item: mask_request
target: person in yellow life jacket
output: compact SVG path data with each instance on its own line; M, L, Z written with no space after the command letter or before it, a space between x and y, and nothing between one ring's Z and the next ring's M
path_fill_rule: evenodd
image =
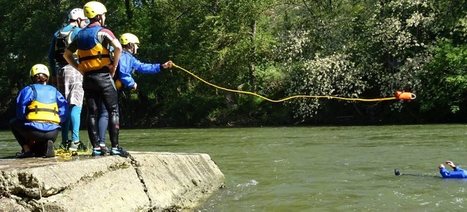
M47 67L42 64L35 64L30 71L30 75L33 83L23 88L19 93L16 99L16 117L10 121L12 132L18 142L22 147L22 151L16 155L19 158L36 157L40 156L49 157L54 157L54 149L53 145L60 130L60 123L64 122L66 118L67 102L63 95L54 87L46 84L50 75Z
M88 133L93 149L92 156L106 155L106 151L100 148L98 134L98 126L97 121L99 116L98 105L102 100L109 114L109 131L112 148L109 153L112 155L119 155L125 157L129 155L124 149L119 146L119 124L118 101L118 94L112 78L114 76L122 50L122 46L118 40L110 30L104 27L106 18L107 9L102 3L95 1L90 1L83 6L84 13L91 23L81 30L65 51L64 57L68 63L80 71L83 75L83 85L85 100L87 107L88 114L87 121ZM77 50L78 62L74 60L73 55ZM111 45L114 49L112 58L109 50Z

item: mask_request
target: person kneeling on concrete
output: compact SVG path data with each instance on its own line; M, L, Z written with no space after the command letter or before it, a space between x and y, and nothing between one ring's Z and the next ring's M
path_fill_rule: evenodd
M446 161L445 163L452 168L452 171L448 171L443 164L440 164L439 166L440 174L441 174L443 178L467 178L467 172L454 164L452 161Z
M47 67L42 64L35 64L30 71L30 75L33 83L23 88L19 93L16 100L16 117L10 121L10 125L15 138L22 147L22 151L16 155L18 158L35 157L39 156L50 157L55 156L54 151L54 143L60 130L60 123L66 119L67 102L63 95L54 87L46 84L50 75Z

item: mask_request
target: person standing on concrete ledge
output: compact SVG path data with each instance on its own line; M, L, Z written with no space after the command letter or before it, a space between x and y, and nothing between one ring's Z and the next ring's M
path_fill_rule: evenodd
M50 75L47 67L42 64L36 64L30 69L30 74L33 84L27 86L20 91L16 100L16 117L10 121L12 132L18 142L22 147L22 151L15 156L18 158L35 157L39 156L50 157L54 157L54 143L60 130L60 123L64 122L66 118L67 102L63 95L54 87L46 84Z
M67 62L63 57L65 49L72 41L75 38L79 31L87 25L89 21L85 16L82 8L74 8L69 12L68 19L68 25L61 28L56 32L54 34L49 51L49 64L52 71L52 76L55 76L57 88L66 98L69 104L69 108L66 121L62 127L62 141L60 147L66 150L74 152L80 149L85 150L86 148L84 144L80 141L79 131L80 127L80 120L83 101L84 92L82 87L83 77L81 73L70 65ZM69 136L70 126L72 130L72 139L68 140Z
M97 123L99 114L98 107L101 100L102 100L109 114L109 135L112 147L110 154L126 157L130 155L119 145L119 127L118 94L112 78L115 74L120 56L122 51L122 46L111 30L104 27L105 25L107 9L102 3L95 1L90 1L83 6L84 13L91 23L81 30L73 41L66 49L64 53L64 57L69 64L80 71L83 75L83 83L84 95L88 111L87 117L89 138L93 147L92 156L106 155L106 151L99 146L98 127ZM72 55L77 51L79 64ZM110 51L110 45L114 50L112 55Z

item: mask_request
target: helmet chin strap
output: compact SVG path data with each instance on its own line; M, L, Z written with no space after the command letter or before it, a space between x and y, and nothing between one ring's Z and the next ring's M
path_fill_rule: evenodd
M102 19L102 15L98 15L99 17L98 21L102 27L105 27L103 17Z
M125 48L129 53L134 54L136 53L136 49L134 44L133 43L129 43L128 46L127 44Z

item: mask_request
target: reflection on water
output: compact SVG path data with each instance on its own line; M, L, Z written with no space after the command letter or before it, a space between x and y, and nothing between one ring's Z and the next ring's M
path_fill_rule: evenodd
M466 147L466 125L414 125L409 126L339 127L253 128L213 129L175 129L121 130L121 145L129 150L140 151L200 152L209 154L226 176L226 187L213 195L199 210L206 211L359 211L365 210L376 211L421 211L462 210L467 208L465 189L467 181L457 180L444 180L439 177L437 166L444 161L449 159L467 168ZM8 141L6 145L2 143L2 149L6 148L0 155L13 154L18 148L16 142ZM401 172L414 175L394 176L394 168L398 168ZM1 134L14 139L8 131ZM86 139L84 130L81 136Z

